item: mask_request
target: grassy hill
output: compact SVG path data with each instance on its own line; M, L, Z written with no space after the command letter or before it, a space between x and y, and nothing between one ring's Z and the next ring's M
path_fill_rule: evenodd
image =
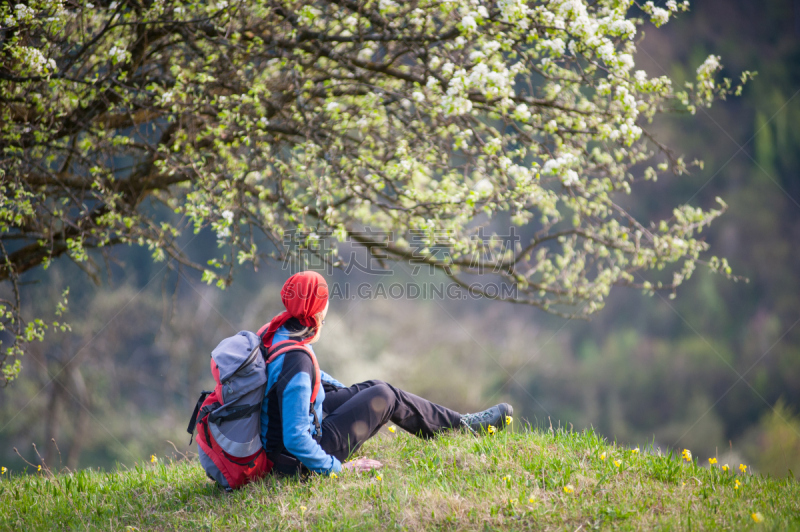
M708 468L708 457L662 456L612 445L590 432L524 430L479 438L460 433L425 442L402 432L369 441L360 454L380 459L386 467L368 474L343 473L336 478L314 476L306 481L269 479L231 494L223 493L207 480L197 461L160 459L157 463L143 463L130 470L107 473L88 471L51 475L44 471L31 475L3 474L0 483L0 529L207 530L303 530L464 529L471 530L542 529L585 530L595 528L636 529L648 528L800 530L800 487L794 479L771 479L741 471L737 463L724 472L721 463Z

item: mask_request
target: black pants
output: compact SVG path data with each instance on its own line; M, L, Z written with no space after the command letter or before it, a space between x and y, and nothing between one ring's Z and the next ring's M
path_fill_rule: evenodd
M379 380L371 380L348 387L327 391L323 405L322 438L320 444L324 451L342 461L359 449L364 442L376 434L383 425L390 421L406 431L423 438L429 438L438 432L459 427L461 418L460 414Z
M439 432L460 426L461 414L399 389L383 381L371 380L345 388L334 389L326 386L326 395L323 404L322 438L320 444L325 452L343 461L360 448L364 442L376 434L383 425L390 421L406 431L423 438L429 438ZM309 472L294 456L272 452L269 457L274 463L274 472L281 475L304 475Z

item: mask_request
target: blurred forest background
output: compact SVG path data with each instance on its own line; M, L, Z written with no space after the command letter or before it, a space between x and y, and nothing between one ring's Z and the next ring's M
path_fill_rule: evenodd
M800 1L786 0L765 2L706 0L694 2L691 11L645 37L636 64L651 76L669 74L678 85L711 53L720 55L729 78L746 69L759 73L740 96L693 115L662 117L657 129L662 141L706 165L692 175L639 184L626 207L644 219L664 217L679 203L708 206L720 195L731 207L707 235L715 255L728 257L736 273L751 280L737 283L699 272L679 290L677 300L618 290L591 322L567 321L530 308L479 300L333 300L322 341L316 347L322 368L347 384L370 378L384 379L460 411L474 411L506 399L514 404L517 416L538 425L589 427L621 443L690 450L702 460L717 455L722 463L744 461L759 471L781 476L800 471L800 99ZM190 450L185 427L200 390L211 386L207 357L219 340L242 329L255 329L282 309L277 292L287 273L274 263L257 272L241 271L233 287L225 291L205 286L189 273L177 273L153 262L145 249L121 248L101 285L94 285L75 265L62 261L29 277L38 284L27 304L32 316L50 312L64 287L70 286L69 333L51 333L45 343L30 346L20 378L0 392L0 464L19 472L26 467L13 448L34 464L39 461L32 444L51 467L107 467ZM330 283L431 282L425 274L411 279L408 268L396 265L392 277L334 274ZM197 254L216 245L213 234L186 235L185 244Z

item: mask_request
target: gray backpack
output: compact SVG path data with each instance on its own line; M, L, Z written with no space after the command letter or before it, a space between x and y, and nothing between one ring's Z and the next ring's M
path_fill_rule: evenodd
M203 391L194 409L187 431L193 435L196 426L198 430L197 441L200 461L208 476L229 492L264 476L271 471L273 464L267 457L260 438L260 421L261 407L267 382L266 365L262 351L262 338L250 331L242 331L233 336L222 340L211 354L211 371L217 384L213 391Z

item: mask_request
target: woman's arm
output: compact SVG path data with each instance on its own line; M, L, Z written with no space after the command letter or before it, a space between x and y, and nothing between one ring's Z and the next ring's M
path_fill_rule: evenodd
M311 424L309 411L311 392L311 375L313 368L310 358L304 353L289 352L284 357L284 366L278 383L277 394L281 418L284 448L290 453L300 460L308 469L317 473L328 474L341 471L341 464L338 459L327 454L314 439L310 433Z

